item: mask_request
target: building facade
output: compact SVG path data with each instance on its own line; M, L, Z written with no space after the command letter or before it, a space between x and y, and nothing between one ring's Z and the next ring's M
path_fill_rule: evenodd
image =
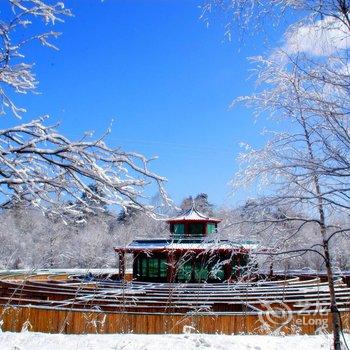
M189 283L235 281L247 267L252 244L240 244L225 240L219 240L217 236L217 229L220 219L209 217L199 212L194 207L179 217L168 219L170 238L162 239L135 240L124 247L118 246L114 248L119 257L119 278L125 278L126 260L126 254L132 255L132 279L138 281L178 283Z

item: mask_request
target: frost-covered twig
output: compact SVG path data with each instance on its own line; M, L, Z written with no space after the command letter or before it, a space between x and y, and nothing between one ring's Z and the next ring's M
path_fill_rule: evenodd
M132 207L143 210L151 209L141 201L143 188L153 182L166 199L166 195L163 186L165 179L150 171L148 167L149 160L137 153L128 153L118 149L112 149L107 146L102 138L98 141L90 140L71 141L57 132L55 126L47 126L42 118L31 122L10 128L0 130L0 191L3 196L2 207L11 205L15 202L52 210L56 212L64 212L79 216L82 210L92 212L104 205L120 205L124 208ZM98 187L98 192L86 184L93 181Z

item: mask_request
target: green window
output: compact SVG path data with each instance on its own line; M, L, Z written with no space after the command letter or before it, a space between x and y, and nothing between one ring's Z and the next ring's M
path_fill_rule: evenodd
M177 235L184 235L184 224L174 224L174 234Z
M209 274L208 267L203 265L199 263L196 263L195 266L195 271L194 269L195 274L195 278L196 282L206 281L208 278Z
M147 276L147 269L148 271L147 264L147 258L142 258L141 261L141 275L143 276Z
M168 267L166 257L138 257L136 263L137 272L139 276L143 279L157 279L161 278L161 279L165 280L167 276L167 271Z
M159 277L166 278L167 276L167 266L168 268L167 261L164 259L159 259L160 268L159 273L160 271Z
M156 258L149 258L148 261L149 268L148 270L150 279L151 278L158 277L159 273L159 260Z
M189 227L190 235L195 236L199 236L203 234L203 224L201 223L192 223L194 224L190 224Z
M185 262L179 267L177 275L179 283L180 282L188 282L191 280L192 276L192 263L190 262Z
M216 225L213 223L208 223L207 226L207 233L210 234L214 233L216 229Z
M211 279L223 281L225 278L224 267L220 261L218 261L212 268L210 272L210 275Z
M221 281L223 281L225 278L224 270L222 269L218 269L220 270L217 270L215 277L217 279Z

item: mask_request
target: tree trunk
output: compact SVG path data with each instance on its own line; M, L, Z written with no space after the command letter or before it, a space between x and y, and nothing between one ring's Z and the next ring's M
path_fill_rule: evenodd
M330 306L332 318L333 338L334 350L341 350L341 342L340 338L341 328L341 324L340 315L338 311L335 293L333 273L329 251L329 248L327 240L324 240L323 243L325 261L327 272L328 283L330 296Z
M330 306L332 318L333 338L334 350L341 350L341 342L340 338L341 328L340 316L338 311L336 299L335 292L332 267L327 234L326 217L324 207L323 196L319 179L319 178L315 168L312 175L313 181L317 198L317 206L319 217L319 221L320 231L322 238L324 253L324 257L326 266L328 282L330 297ZM307 145L308 151L310 158L314 162L315 158L310 137L310 134L305 119L303 115L302 110L300 110L300 121L304 131L305 140Z

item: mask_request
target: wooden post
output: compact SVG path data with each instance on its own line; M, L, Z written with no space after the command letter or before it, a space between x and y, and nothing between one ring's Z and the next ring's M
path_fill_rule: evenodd
M236 263L237 262L236 276L237 280L241 275L241 268L242 270L241 263L241 255L240 253L236 255L237 257Z
M228 262L224 265L224 278L225 280L229 280L230 282L232 275L232 263L231 259L227 258L225 258L226 261L230 261Z
M273 269L273 262L271 262L270 264L269 275L270 280L273 276L273 272L274 274Z
M132 280L137 280L138 276L140 275L138 260L138 255L134 254L133 253L132 268Z
M176 269L175 265L176 263L174 258L174 254L173 252L169 252L167 256L167 262L168 266L167 271L167 282L170 283L174 282L175 281Z
M119 257L119 275L120 279L124 280L125 278L125 252L120 252L118 253Z

